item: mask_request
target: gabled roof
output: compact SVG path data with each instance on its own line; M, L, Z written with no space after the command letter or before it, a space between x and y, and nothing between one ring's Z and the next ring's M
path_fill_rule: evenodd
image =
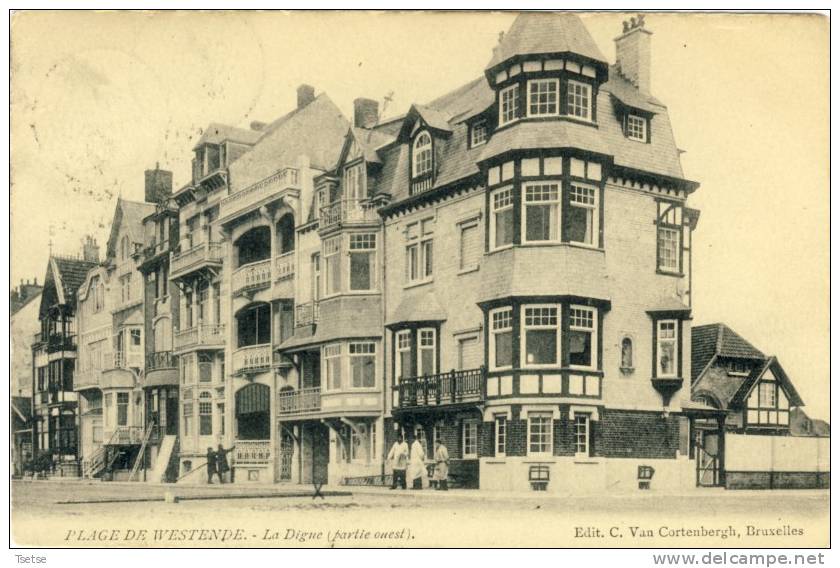
M492 57L486 68L488 70L516 55L530 55L560 53L574 53L602 63L608 62L581 20L576 14L559 12L525 12L519 14L509 30L495 49Z
M44 282L44 288L40 296L39 317L43 317L49 308L55 304L72 306L75 302L77 290L83 282L88 271L98 265L96 262L87 261L76 258L57 256L50 256Z
M259 140L263 133L262 131L250 130L217 123L210 123L196 144L193 149L196 149L205 144L219 144L225 141L229 141L242 144L253 145Z
M110 233L106 249L106 258L115 258L118 245L117 240L121 227L125 226L128 234L133 243L142 243L144 239L143 234L143 220L148 216L154 213L156 209L156 204L151 203L132 201L119 197L116 205Z
M790 379L774 355L766 359L763 365L757 366L747 379L744 379L742 385L732 398L731 404L739 405L743 403L750 395L754 388L766 371L770 370L788 397L790 405L794 407L804 406L804 402L799 395Z
M380 163L380 159L378 153L379 149L393 142L397 137L380 129L373 129L352 127L348 133L348 140L344 146L349 147L350 143L350 136L360 148L365 161L369 163Z
M715 356L750 359L755 360L766 360L765 355L733 330L723 323L716 323L692 327L692 380L696 380L703 370Z
M324 171L329 171L335 168L342 148L344 139L350 127L350 123L343 115L340 110L326 94L322 93L306 106L288 113L265 128L259 141L246 153L229 165L231 192L238 191L266 178L285 166L295 166L301 156L308 156L312 168Z

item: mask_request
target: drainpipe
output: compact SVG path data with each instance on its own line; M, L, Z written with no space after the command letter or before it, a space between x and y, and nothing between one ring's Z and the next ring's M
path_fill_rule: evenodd
M386 276L386 227L385 220L382 218L382 251L380 265L381 263L381 307L382 305L380 327L382 331L382 374L382 389L383 395L382 416L383 420L382 431L380 435L382 440L381 445L382 449L380 453L381 461L380 467L382 476L384 477L386 467L385 463L387 454L387 446L386 439L387 431L384 420L387 407L388 393L389 385L386 384L387 374L386 364L387 360L387 354L386 343L387 335L385 325L387 309Z

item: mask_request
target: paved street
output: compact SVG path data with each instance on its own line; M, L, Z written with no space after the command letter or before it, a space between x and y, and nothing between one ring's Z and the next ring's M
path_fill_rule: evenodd
M290 486L231 487L179 486L38 481L12 483L13 530L17 543L46 546L421 546L437 545L606 547L611 546L817 546L827 544L828 491L748 491L698 490L679 495L640 493L612 496L546 496L532 493L511 495L472 491L408 492L368 488L325 488L326 499L311 499L312 487ZM163 501L167 492L179 497L177 504Z

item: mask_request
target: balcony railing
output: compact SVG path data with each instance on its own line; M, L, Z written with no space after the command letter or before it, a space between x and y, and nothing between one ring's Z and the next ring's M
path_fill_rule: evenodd
M201 242L179 252L175 253L172 258L172 262L170 271L173 276L182 275L208 264L217 265L223 263L223 253L221 243L209 242Z
M143 354L139 352L112 351L103 353L103 369L118 369L141 368L143 365Z
M321 208L319 222L321 229L338 224L346 223L374 221L378 218L375 208L369 204L369 200L353 199L341 199Z
M177 365L177 357L173 355L171 351L161 351L147 354L146 357L146 372L150 371L175 368Z
M243 347L238 349L233 352L233 373L241 373L256 372L270 368L273 360L272 349L270 344L259 345Z
M76 338L74 334L53 333L49 335L47 342L47 352L52 353L62 351L72 351L76 349Z
M299 327L316 324L318 323L320 314L319 302L310 302L296 305L295 310L295 326Z
M278 415L292 415L318 411L321 409L321 392L320 387L313 387L301 389L297 391L287 391L278 393Z
M225 328L223 324L200 324L192 327L176 331L173 337L173 342L175 350L196 346L214 346L223 345L225 340L224 333Z
M486 373L484 367L474 369L448 372L418 377L402 378L398 384L393 387L397 395L397 403L400 408L435 406L483 401L486 397Z
M169 240L157 241L156 239L152 239L143 249L143 253L145 260L153 257L164 252L168 251L169 247Z
M295 275L295 251L290 251L280 255L275 258L275 280L281 280L291 278Z
M229 215L255 204L286 189L300 189L300 175L297 168L286 167L279 170L270 176L228 196L220 201L220 217L224 218Z
M270 285L271 281L271 258L247 264L234 271L232 275L232 292L236 294L243 291L256 289Z
M235 440L234 461L236 466L259 465L266 465L271 463L271 447L270 440Z
M109 440L105 445L137 445L141 444L145 434L143 426L118 426Z

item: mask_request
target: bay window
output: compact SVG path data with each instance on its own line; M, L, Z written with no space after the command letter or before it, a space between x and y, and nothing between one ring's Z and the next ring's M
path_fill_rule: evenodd
M514 217L513 200L513 190L510 186L493 191L490 197L491 205L490 234L490 244L491 250L501 248L513 244Z
M553 417L551 413L531 412L528 415L528 455L550 455L552 452L552 425Z
M598 245L598 222L599 218L598 195L598 189L591 186L576 183L572 183L569 196L568 227L568 238L570 242L594 246Z
M597 363L594 346L597 346L597 318L595 309L582 306L572 305L569 312L569 366L593 369L597 367Z
M499 99L499 125L501 126L515 121L519 116L519 84L507 87L500 92Z
M329 390L337 390L341 389L341 357L342 347L340 343L323 346L323 356L325 363L324 369L326 374L325 382Z
M341 237L337 236L324 241L325 276L326 288L325 295L331 295L340 293L341 289L341 257L340 253L341 245Z
M349 347L350 366L352 385L353 388L371 388L375 386L375 361L376 347L374 342L350 342Z
M678 338L677 327L679 324L678 320L660 320L656 322L656 376L662 378L670 378L677 377L677 360Z
M592 120L592 87L588 84L569 80L567 86L566 109L566 114L589 121Z
M513 309L509 307L492 310L489 315L490 319L490 363L492 369L498 369L509 368L513 366L512 354L513 332Z
M361 234L351 234L349 247L350 255L350 291L365 291L375 289L376 233L363 233Z
M559 365L559 349L560 323L558 314L559 306L523 306L523 351L525 355L524 367Z
M525 212L524 235L524 242L558 241L559 237L560 183L555 181L545 183L524 183L524 206Z
M436 341L434 329L420 329L418 332L418 376L434 375L436 372Z
M545 116L553 116L558 114L559 108L559 81L555 79L528 80L528 117Z

